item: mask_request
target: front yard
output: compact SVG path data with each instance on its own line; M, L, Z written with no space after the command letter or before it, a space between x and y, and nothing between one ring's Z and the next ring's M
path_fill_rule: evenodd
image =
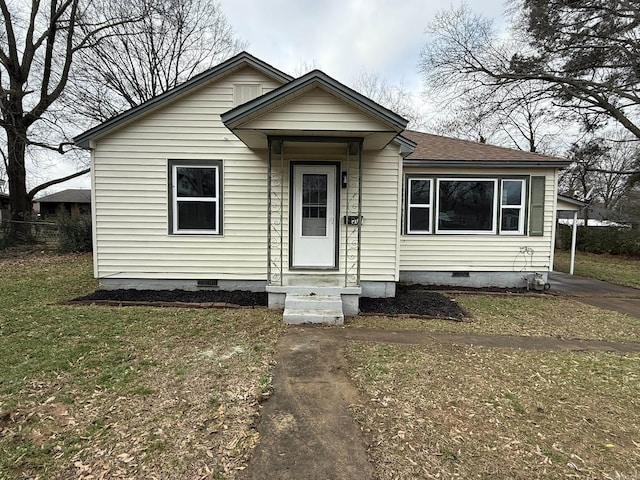
M575 274L582 276L594 278L625 286L640 288L640 258L628 258L620 256L605 254L596 254L579 251L576 252L575 269ZM554 257L554 270L567 273L569 272L570 262L570 252L556 249Z
M239 478L259 437L253 428L262 400L269 395L275 342L284 331L280 313L263 309L221 310L132 307L66 306L58 302L93 291L90 256L37 256L0 260L0 479L25 478ZM352 413L362 427L379 478L637 478L640 474L640 356L589 352L541 352L456 345L406 346L353 342L346 347L350 375L360 392L360 400L352 405ZM475 317L473 323L360 316L346 328L369 327L631 341L640 342L640 321L563 298L464 294L455 299Z
M71 255L0 261L0 346L2 369L0 380L0 479L25 478L234 478L259 438L252 426L258 415L261 398L269 393L271 363L276 340L283 330L278 313L265 310L218 310L88 307L57 305L59 301L92 291L96 285L90 274L91 257Z

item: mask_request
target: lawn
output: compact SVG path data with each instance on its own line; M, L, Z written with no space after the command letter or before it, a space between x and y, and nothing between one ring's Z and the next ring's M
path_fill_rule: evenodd
M348 328L376 328L429 331L439 333L462 333L554 337L569 339L620 341L640 342L640 320L620 313L602 309L580 303L570 298L539 294L528 295L523 294L500 295L465 293L459 293L451 297L473 317L471 322L454 322L449 320L406 318L396 318L368 316L349 319Z
M45 256L0 260L0 346L2 369L0 380L0 478L235 478L258 440L253 424L259 412L259 402L270 393L270 374L275 342L283 329L280 314L262 309L215 310L130 307L65 306L57 302L92 291L97 286L91 275L91 257L86 255Z
M351 404L351 411L363 430L378 478L401 479L459 478L500 479L552 479L556 478L617 479L640 479L640 355L620 355L597 352L547 352L488 348L466 345L408 346L377 344L351 343L347 347L352 379L359 388L361 401Z
M40 255L36 252L28 258L0 259L0 478L172 478L238 478L259 438L253 426L260 412L260 402L270 394L274 345L284 330L280 312L263 309L193 309L80 306L61 305L60 301L91 292L95 287L89 255ZM640 356L589 352L539 352L460 345L405 346L357 343L346 345L351 377L362 395L350 408L362 428L379 478L638 478L640 461ZM411 328L436 331L530 335L626 341L640 341L640 321L561 298L548 296L459 294L454 299L473 315L473 322L365 317L353 319L348 327Z
M577 275L594 278L625 286L640 288L640 258L630 258L605 254L596 254L584 252L576 252L575 269L574 273ZM561 250L556 250L554 260L554 270L567 273L569 272L570 262L570 252Z

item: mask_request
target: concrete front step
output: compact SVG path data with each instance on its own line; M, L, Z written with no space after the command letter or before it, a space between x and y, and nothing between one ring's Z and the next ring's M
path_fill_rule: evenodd
M285 300L285 305L283 317L284 322L288 324L316 323L331 324L344 324L344 316L342 306L342 300L340 295L295 295L287 294Z

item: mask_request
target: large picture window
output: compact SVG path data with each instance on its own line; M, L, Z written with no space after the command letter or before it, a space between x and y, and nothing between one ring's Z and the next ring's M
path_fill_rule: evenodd
M438 179L438 192L437 225L436 229L437 233L495 233L496 229L495 213L496 209L495 202L496 198L497 180L489 179Z
M221 234L220 193L221 162L189 162L188 161L170 161L172 222L171 232L175 234Z
M424 234L431 233L432 227L432 188L433 180L428 178L408 178L407 201L407 233L412 234Z

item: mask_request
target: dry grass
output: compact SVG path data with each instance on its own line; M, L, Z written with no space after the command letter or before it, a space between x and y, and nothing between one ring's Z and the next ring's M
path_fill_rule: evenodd
M445 320L378 317L357 317L350 319L348 325L354 328L364 327L371 328L416 330L445 333L466 333L555 337L571 339L581 339L619 341L640 341L640 320L626 315L583 304L571 299L544 295L534 296L519 295L457 294L452 297L474 318L472 322L454 322Z
M631 258L607 254L596 254L578 251L576 252L575 267L575 274L582 276L594 278L612 283L631 287L640 288L640 258ZM556 249L554 257L554 270L567 273L569 272L570 264L570 252Z
M90 274L91 257L70 255L0 260L0 348L3 358L3 372L0 382L0 479L19 478L236 478L259 438L252 426L259 412L261 398L269 393L271 364L276 340L283 329L279 313L266 310L214 310L58 306L58 301L89 292L96 286Z
M640 355L621 356L603 353L553 353L454 345L431 347L349 344L348 354L352 367L351 375L366 401L352 406L353 415L362 426L379 479L467 478L518 479L544 478L627 479L640 477Z

